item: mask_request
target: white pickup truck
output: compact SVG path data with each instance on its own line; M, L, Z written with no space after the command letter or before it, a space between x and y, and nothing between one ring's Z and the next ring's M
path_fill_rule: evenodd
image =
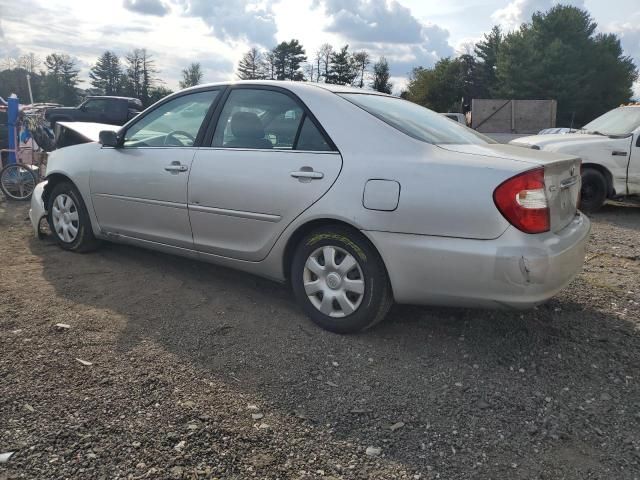
M635 195L640 195L640 103L617 108L602 115L574 133L560 134L550 134L522 137L511 141L510 144L548 151L573 154L582 158L581 210L592 211L599 209L608 198L617 198Z

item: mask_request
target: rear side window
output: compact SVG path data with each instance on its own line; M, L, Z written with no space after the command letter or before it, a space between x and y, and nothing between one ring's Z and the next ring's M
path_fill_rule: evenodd
M268 90L236 89L231 92L220 115L213 139L213 147L261 149L292 149L303 115L303 110L293 99L284 94Z
M218 120L212 143L213 147L253 149L259 149L331 151L330 145L300 104L293 98L283 93L271 90L242 88L231 91Z
M487 144L496 142L459 123L451 121L444 116L411 102L395 97L367 94L350 94L340 94L345 99L358 106L391 126L412 137L422 141L434 144Z
M332 149L322 134L309 117L305 115L305 119L302 126L296 147L297 150L310 151L332 151Z

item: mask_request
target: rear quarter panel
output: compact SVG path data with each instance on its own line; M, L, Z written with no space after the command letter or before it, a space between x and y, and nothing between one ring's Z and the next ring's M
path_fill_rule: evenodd
M302 98L321 123L340 151L343 157L343 170L330 192L308 210L303 216L312 218L333 212L360 229L442 236L484 239L497 238L507 229L508 223L493 204L493 190L503 181L517 172L533 167L524 162L465 153L454 152L411 138L337 95L315 87L307 87L312 90ZM363 194L366 182L371 179L394 180L400 184L400 197L397 209L393 211L367 210L363 204Z

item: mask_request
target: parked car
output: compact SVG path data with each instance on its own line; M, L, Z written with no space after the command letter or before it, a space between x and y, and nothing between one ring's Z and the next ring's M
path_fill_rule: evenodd
M143 109L141 101L135 98L110 96L90 96L82 103L76 107L67 107L49 108L46 112L45 117L50 123L53 128L57 122L65 121L68 122L91 122L115 125L121 126L139 114Z
M582 177L581 208L586 211L596 211L603 206L606 200L640 195L640 104L618 107L602 115L574 133L539 135L519 138L510 142L512 144L546 151L580 156L583 162Z
M267 81L211 84L187 89L167 97L117 131L100 132L100 141L63 148L50 155L45 182L36 187L30 215L35 231L45 215L61 248L82 253L96 247L99 240L123 242L213 262L291 284L296 297L305 312L322 328L343 333L366 329L384 318L392 303L527 308L544 301L568 284L582 267L590 223L576 208L580 186L580 158L499 144L432 111L396 97L341 86Z

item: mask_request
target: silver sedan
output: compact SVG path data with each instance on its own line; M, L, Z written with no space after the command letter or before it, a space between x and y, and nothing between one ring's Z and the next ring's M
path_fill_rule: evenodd
M308 316L324 329L344 333L367 329L384 318L393 302L436 305L526 308L545 301L567 285L581 269L591 223L577 209L580 187L580 158L496 144L492 140L425 108L392 96L340 86L266 81L211 84L180 91L153 105L118 131L101 131L100 142L81 144L56 151L50 157L46 179L33 194L31 217L35 230L45 216L60 247L77 252L91 251L103 240L127 243L224 265L291 284L295 297Z

